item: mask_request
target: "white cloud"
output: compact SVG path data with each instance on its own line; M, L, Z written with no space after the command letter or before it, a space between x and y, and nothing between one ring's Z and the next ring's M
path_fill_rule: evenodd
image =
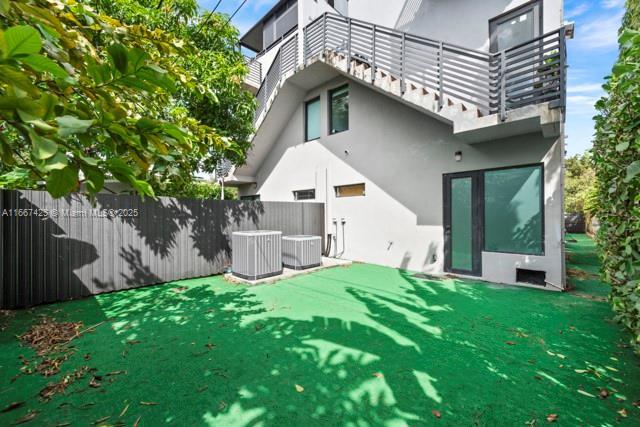
M605 8L610 9L614 8L623 7L625 3L625 0L603 0L601 5Z
M623 12L621 11L606 18L600 16L590 21L576 27L576 42L577 46L585 50L606 49L617 48L618 44L618 32L621 22Z
M577 17L583 14L589 10L590 6L590 5L586 3L582 3L569 10L565 13L565 19L572 19Z
M569 83L568 88L568 93L584 93L599 92L603 92L602 85L601 83L593 83L573 84Z

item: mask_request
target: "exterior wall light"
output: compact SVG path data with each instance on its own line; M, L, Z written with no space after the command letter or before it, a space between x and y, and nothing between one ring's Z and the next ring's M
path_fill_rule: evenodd
M462 151L456 151L454 157L456 162L461 162L462 158Z

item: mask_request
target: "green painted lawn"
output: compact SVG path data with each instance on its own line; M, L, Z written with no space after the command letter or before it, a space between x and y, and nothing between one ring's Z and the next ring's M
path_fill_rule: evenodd
M609 305L601 299L609 290L591 274L599 270L591 241L583 236L572 236L579 241L568 245L569 267L589 274L573 281L576 292L563 294L456 280L431 281L416 279L408 272L365 264L327 270L254 289L230 284L218 276L98 296L84 300L40 307L5 318L0 338L0 404L24 400L25 406L0 414L0 425L9 425L32 410L39 414L26 425L88 424L109 416L105 423L131 425L140 417L140 425L384 425L522 425L533 420L545 425L547 414L556 413L558 425L639 425L640 410L631 404L640 399L640 360L626 347L627 337L613 321ZM76 352L57 375L47 378L37 374L16 376L22 364L18 356L34 359L34 351L21 346L15 337L45 313L60 321L83 321L85 327L107 321L73 342ZM83 365L95 369L48 402L39 401L38 392L48 383ZM102 376L100 388L88 387L92 375ZM605 399L595 397L606 387L613 394ZM173 290L178 286L187 287L181 293ZM626 419L617 412L623 408L627 413ZM126 373L106 375L123 369Z

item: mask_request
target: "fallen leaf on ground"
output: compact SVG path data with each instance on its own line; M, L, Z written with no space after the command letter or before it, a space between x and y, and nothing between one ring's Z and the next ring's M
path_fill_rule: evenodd
M142 341L136 340L129 340L128 339L127 344L132 345L138 344Z
M119 415L119 417L123 417L126 413L129 407L129 404L127 404L123 409Z
M580 389L576 390L581 394L588 397L592 397L595 398L596 396L590 393Z
M5 413L15 409L19 408L23 406L25 402L24 401L21 401L17 402L13 402L11 403L5 408L1 411L0 412Z
M149 406L158 405L158 403L156 402L151 402L141 401L140 404L142 405Z
M139 421L140 423L141 416L139 416L136 420L133 425L133 427L138 427L139 425Z
M187 287L183 286L181 287L174 288L171 290L177 293L179 293L183 292L188 289Z
M432 410L432 414L437 418L441 418L441 413L437 410Z
M106 416L104 417L99 419L94 422L93 424L96 425L104 422L110 418L112 417L110 416Z
M603 399L606 399L610 394L608 390L606 389L602 389L599 394L599 397Z
M516 343L512 341L508 341L505 343L512 346L517 344Z
M52 319L44 316L39 324L32 325L30 329L19 337L22 342L35 349L40 356L44 355L50 352L60 345L67 343L79 335L80 330L83 325L82 322L56 322Z
M580 369L575 369L575 372L581 374L588 373L589 371L590 370Z
M37 411L33 411L26 414L26 415L18 419L14 424L17 425L25 423L30 421L37 417L38 413Z
M227 403L225 401L221 401L219 404L219 410L222 411L227 408Z
M640 401L636 401L632 402L632 405L635 407L640 407Z
M92 377L89 383L89 386L93 388L99 388L101 385L101 383L98 378L98 377L93 376L95 377Z
M297 384L295 384L295 388L297 392L301 393L304 392L304 388L301 386Z
M555 422L558 418L558 415L554 413L553 413L551 414L550 414L546 417L547 421L551 423Z
M377 372L372 375L378 378L383 378L384 375L381 373Z
M616 412L621 415L621 416L626 418L627 417L627 413L626 409L623 408Z

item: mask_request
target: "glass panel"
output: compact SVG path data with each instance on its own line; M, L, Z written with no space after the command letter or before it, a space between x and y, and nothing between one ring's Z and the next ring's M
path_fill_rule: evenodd
M451 267L456 270L473 271L472 246L472 178L469 177L451 179L451 250L452 258Z
M348 130L349 124L348 100L349 90L347 86L331 91L330 94L331 118L331 126L330 133L335 133Z
M316 99L307 103L305 115L306 119L306 140L309 141L320 137L320 99Z
M506 21L498 24L496 30L497 51L506 49L531 40L535 37L534 14L534 8L524 13L509 19Z
M348 185L340 186L336 186L335 191L336 197L348 197L365 196L365 184L363 183L361 184Z
M543 254L543 234L542 225L543 219L542 190L541 186L542 166L534 166L485 172L484 176L485 242L485 250L489 251L528 254Z

